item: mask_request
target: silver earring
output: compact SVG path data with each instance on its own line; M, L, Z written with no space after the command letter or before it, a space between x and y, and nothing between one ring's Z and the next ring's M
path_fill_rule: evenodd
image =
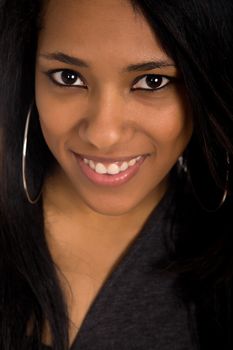
M32 109L32 105L31 105L28 112L25 126L24 135L23 145L22 162L22 173L23 185L26 196L28 200L31 204L36 204L41 196L42 190L40 190L39 194L34 198L36 199L32 199L29 194L26 178L26 164L27 146L27 142L29 125Z
M178 170L181 174L181 172L187 173L188 172L187 165L183 156L182 154L178 159Z
M229 154L230 153L226 152L226 172L225 187L223 195L220 203L216 210L218 210L224 203L227 197L228 193L229 178L230 168L230 159Z

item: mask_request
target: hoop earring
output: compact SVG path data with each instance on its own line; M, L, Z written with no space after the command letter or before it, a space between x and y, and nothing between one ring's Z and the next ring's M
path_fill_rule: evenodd
M28 112L26 120L25 128L24 133L23 147L22 158L22 173L23 185L26 196L30 204L36 204L38 201L41 195L42 191L42 188L39 193L35 198L36 199L32 199L29 194L26 178L26 164L27 146L27 142L29 125L32 109L32 105L31 105Z
M177 163L178 167L178 172L180 173L182 172L186 174L188 171L187 165L185 159L183 155L181 155L178 159Z
M226 172L225 187L224 191L221 201L218 207L217 206L217 210L223 205L227 197L228 193L229 178L230 168L230 159L229 154L230 153L226 152L226 167L227 165Z
M183 156L180 156L178 160L178 163L183 172L187 173L189 180L193 189L194 194L201 207L206 211L212 213L210 212L215 212L221 208L225 202L228 195L229 176L230 174L230 159L229 154L230 153L226 152L226 170L225 185L223 194L221 199L220 202L216 208L212 209L207 208L205 207L196 193L191 177L190 172L187 165L187 162L185 161Z

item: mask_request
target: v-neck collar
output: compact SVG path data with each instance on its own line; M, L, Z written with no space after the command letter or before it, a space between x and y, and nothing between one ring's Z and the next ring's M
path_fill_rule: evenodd
M124 272L131 263L136 263L141 254L141 250L140 249L143 243L147 241L146 237L152 233L156 235L158 233L157 241L158 255L164 250L164 246L161 250L161 245L163 245L163 238L156 229L157 224L163 222L166 214L167 214L167 209L169 208L174 194L174 190L170 188L166 192L160 201L152 211L148 217L141 230L132 243L127 249L115 267L105 281L97 294L88 310L79 330L72 343L69 350L77 350L84 334L89 331L93 330L96 326L97 318L93 316L101 309L103 314L109 300L108 298L113 288L116 288L116 284L124 274ZM53 347L43 344L42 345L42 350L51 350ZM169 215L166 216L169 220Z
M113 288L116 288L116 285L122 275L123 275L129 264L136 262L141 253L137 254L139 249L141 248L143 242L146 241L146 237L152 233L155 229L157 221L162 221L173 196L172 195L174 191L170 188L165 194L160 201L152 211L143 226L139 233L136 237L132 243L127 249L123 255L118 263L109 275L103 284L93 301L80 327L78 332L73 341L71 345L70 350L77 350L79 347L79 340L81 340L83 334L88 330L94 329L96 325L97 319L94 315L100 309L104 312L105 308L108 303L109 299L109 295ZM163 244L160 235L156 238L158 238L158 253L160 256L161 250L161 244ZM165 250L162 248L162 252Z

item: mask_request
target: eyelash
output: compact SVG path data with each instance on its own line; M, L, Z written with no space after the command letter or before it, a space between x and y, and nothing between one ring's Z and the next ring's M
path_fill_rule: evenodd
M66 69L57 69L55 70L50 70L46 72L45 73L53 83L63 88L72 88L76 87L81 88L86 88L86 86L76 85L63 84L58 82L54 77L55 74L58 73L66 72L71 74L75 75L76 80L79 79L83 81L85 81L84 80L81 75L76 72L72 70Z
M162 89L166 87L175 81L179 80L178 79L174 77L170 77L165 75L153 74L145 74L143 75L138 77L134 80L133 85L135 85L140 81L144 79L146 80L149 78L156 79L160 79L163 81L164 79L168 80L164 83L160 83L163 85L157 88L132 88L132 91L141 91L154 92ZM72 70L66 69L58 69L54 70L50 70L46 72L45 73L53 83L63 88L80 88L87 89L86 85L72 85L59 83L53 76L57 73L65 73L63 72L69 73L74 76L76 81L79 79L83 81L85 84L85 82L81 75L78 73Z

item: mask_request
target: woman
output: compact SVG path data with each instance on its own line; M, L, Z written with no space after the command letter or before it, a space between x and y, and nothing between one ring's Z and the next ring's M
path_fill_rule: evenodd
M33 1L0 0L0 38L1 174L1 328L0 335L1 349L105 349L232 349L231 285L232 281L231 165L233 152L232 59L233 6L230 0L151 1L87 0L65 0Z

